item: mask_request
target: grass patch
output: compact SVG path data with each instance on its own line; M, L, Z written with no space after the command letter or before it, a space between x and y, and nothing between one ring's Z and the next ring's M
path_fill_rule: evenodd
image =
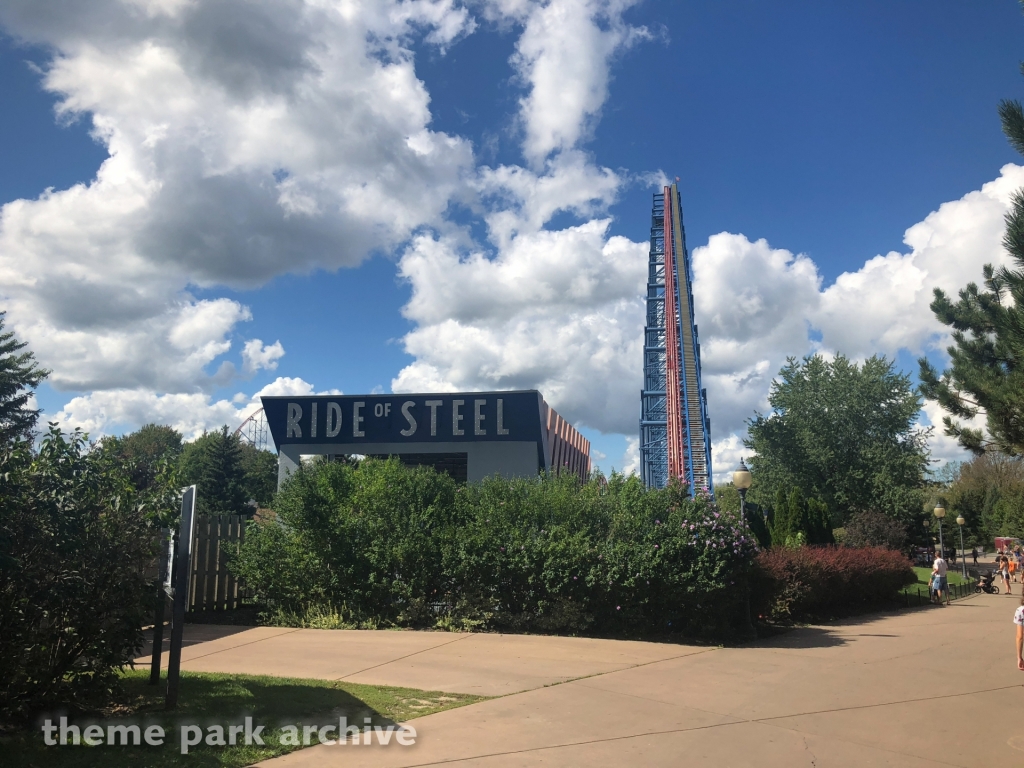
M900 594L904 595L909 594L916 597L919 589L924 596L928 595L932 572L931 568L915 566L913 569L917 577L917 581L903 588ZM965 580L959 573L949 569L947 573L947 579L950 586L968 583L969 579Z
M302 748L280 743L284 725L296 725L301 740L303 725L337 726L340 716L361 728L369 717L371 725L384 727L425 715L481 701L487 697L328 681L264 676L182 672L178 711L171 713L163 712L164 680L160 686L148 686L148 670L126 671L122 697L107 710L93 717L69 715L69 722L79 726L100 725L106 735L108 725L138 725L143 733L151 724L163 726L166 736L164 746L150 746L143 741L140 746L46 746L43 739L42 718L34 729L0 734L0 747L4 765L38 768L57 766L72 768L112 767L153 768L183 764L224 767L244 766ZM206 726L217 724L225 726L243 724L246 716L265 728L261 735L266 745L208 746L204 744L191 747L187 755L180 754L181 726L200 725L206 735ZM50 716L56 725L62 713ZM312 744L320 743L313 734Z

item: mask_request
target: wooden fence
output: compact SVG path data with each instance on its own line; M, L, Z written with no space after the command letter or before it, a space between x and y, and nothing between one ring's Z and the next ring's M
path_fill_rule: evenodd
M193 557L188 608L189 612L216 610L228 610L240 607L245 596L244 590L237 580L227 569L227 561L231 554L237 552L244 538L245 526L249 518L241 515L202 515L197 517L196 539Z

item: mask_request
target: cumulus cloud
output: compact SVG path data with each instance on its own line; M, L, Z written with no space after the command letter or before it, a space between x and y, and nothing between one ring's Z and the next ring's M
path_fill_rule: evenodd
M496 3L506 14L524 21L524 30L518 41L512 63L522 80L528 84L529 92L520 100L521 116L524 128L524 155L534 165L540 165L551 153L575 147L592 127L607 96L611 59L616 52L650 36L646 28L630 26L623 21L623 13L638 0L552 0L525 7L519 3Z
M269 370L276 370L279 359L286 353L280 341L276 341L273 345L264 345L261 339L254 339L246 342L242 351L243 363L243 369L246 374L251 375L262 369Z
M84 391L56 415L97 434L157 419L190 434L243 419L255 401L244 393L218 400L206 393L278 365L285 348L252 338L240 348L241 370L226 358L249 309L233 299L193 297L189 286L251 288L283 273L355 266L374 252L398 253L398 272L412 289L404 313L416 326L402 341L415 360L391 381L395 391L536 387L569 421L605 432L636 435L641 380L647 244L609 235L611 208L627 182L665 183L660 170L634 175L600 166L583 149L601 114L615 57L650 34L624 20L636 0L384 0L251 2L247 0L96 0L90 3L12 0L0 6L0 22L8 33L54 52L42 75L62 119L85 119L110 154L89 183L9 203L0 210L0 299L16 332L29 341L58 389ZM745 418L765 407L769 384L786 357L818 350L855 356L940 349L945 336L928 309L933 286L953 291L979 278L981 264L1006 260L999 242L1009 195L1024 183L1024 168L1008 164L998 179L938 209L906 232L906 251L875 256L826 287L809 257L741 234L719 233L693 252L694 293L712 421L715 467L726 470L737 460ZM520 34L510 65L524 91L517 108L524 163L478 168L468 140L431 129L430 97L414 70L413 43L423 41L443 51L478 27L474 14ZM446 218L452 200L467 205L486 225L486 241L477 241ZM281 377L271 386L299 394L313 391L307 382ZM577 219L573 226L549 230L553 217L567 211ZM631 436L623 463L636 467L637 447ZM936 438L936 455L953 456L955 448Z
M416 239L400 260L400 273L412 284L413 294L403 312L419 326L404 338L406 351L418 358L392 381L394 391L446 391L465 388L496 389L539 388L554 407L577 423L607 432L632 432L637 418L635 403L639 389L638 361L642 360L642 303L639 293L646 274L645 245L607 235L608 220L596 220L575 227L520 235L494 259L477 252L463 253L452 240L424 236Z
M474 164L468 141L430 130L429 95L415 74L409 44L417 35L446 46L474 27L467 10L449 0L384 0L338 4L298 0L266 4L237 0L100 0L85 4L15 0L0 7L0 22L10 34L54 51L44 70L44 87L57 97L60 116L90 120L93 134L110 152L92 182L6 204L0 212L0 292L10 323L55 373L51 383L62 389L146 388L181 393L226 383L235 371L222 365L213 373L206 367L230 347L233 324L250 318L246 307L226 300L194 301L187 292L188 285L253 287L280 273L357 265L373 250L394 248L419 226L441 223L448 202Z
M999 178L955 201L945 203L905 232L906 253L893 252L867 259L860 269L842 274L824 289L816 267L807 257L771 247L763 240L752 242L742 235L718 234L693 252L695 309L702 336L703 379L708 391L714 446L713 464L721 472L737 463L742 448L736 435L755 410L766 410L770 382L788 356L801 356L817 351L860 359L876 354L896 355L902 349L916 356L948 345L948 330L937 321L929 308L936 286L954 294L969 282L980 282L982 264L1009 264L1001 239L1011 194L1024 185L1024 166L1003 166ZM931 442L934 458L940 461L966 458L966 453L941 432L942 411L933 403L924 404L922 425L936 425Z
M226 425L233 430L261 407L260 395L285 395L342 394L338 389L316 392L312 385L299 378L280 377L250 396L240 392L230 399L214 399L204 393L171 393L159 395L148 389L123 389L99 391L73 398L57 413L50 417L68 429L80 428L95 439L153 422L168 425L181 432L186 440L192 440L204 433Z
M640 474L640 460L639 437L626 437L626 449L621 460L623 475Z
M646 277L646 245L608 234L607 212L626 180L609 169L597 166L580 148L606 97L612 55L648 34L623 22L623 14L634 2L575 0L554 0L544 3L497 0L484 7L492 19L510 20L524 27L511 63L528 91L519 104L526 166L512 165L480 169L470 182L488 233L488 245L473 243L454 235L423 235L415 238L399 260L399 274L411 284L412 296L402 312L418 326L404 338L405 350L417 359L391 381L394 391L426 390L540 388L550 403L574 423L608 432L634 432L637 419L635 403L641 382L637 363L642 359L643 287ZM572 212L583 223L557 230L544 228L557 212Z

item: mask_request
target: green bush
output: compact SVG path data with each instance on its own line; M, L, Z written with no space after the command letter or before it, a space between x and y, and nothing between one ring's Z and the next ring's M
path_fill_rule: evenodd
M65 439L53 424L36 455L26 441L0 448L0 719L15 719L49 707L72 707L106 699L117 682L117 671L132 659L142 644L141 626L152 614L153 597L143 573L152 560L155 547L153 532L146 524L143 507L127 476L108 453L87 450L84 434L76 431Z
M680 487L650 492L635 478L594 479L581 485L575 477L524 479L491 478L479 484L459 486L446 475L389 461L367 460L357 466L319 461L299 468L275 499L276 522L251 524L234 568L272 616L303 625L335 615L354 626L436 626L454 629L486 628L511 631L584 632L637 635L667 632L722 636L745 628L746 573L757 544L737 515L720 512L707 498L689 499Z

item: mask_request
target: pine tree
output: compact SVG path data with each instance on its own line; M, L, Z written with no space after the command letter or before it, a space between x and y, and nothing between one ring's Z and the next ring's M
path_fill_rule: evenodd
M772 546L784 546L790 534L791 527L787 494L784 488L779 488L776 493L775 502L769 528Z
M748 526L762 548L767 548L771 546L771 535L770 530L766 521L765 512L757 505L751 502L745 503L745 518Z
M242 514L248 511L242 452L239 439L224 426L221 430L205 434L192 443L186 445L181 455L180 464L181 477L186 484L195 484L197 488L197 511L201 514Z
M808 506L801 490L797 486L791 490L788 499L789 517L789 529L786 545L797 546L808 543L808 531L809 527Z
M38 420L39 411L29 407L30 399L36 387L49 375L49 371L38 366L31 351L21 352L28 344L18 340L12 331L3 332L5 312L0 312L0 444L9 442L19 437L28 437Z
M808 519L807 537L810 544L835 544L832 528L831 515L827 505L819 499L808 499L807 504L808 511L807 515Z
M996 269L990 264L983 267L984 289L972 282L960 291L958 301L954 302L940 289L935 289L931 309L942 323L952 328L953 345L949 347L950 365L940 376L926 358L919 359L921 391L926 398L936 401L949 414L943 418L945 434L955 437L961 445L979 455L988 449L995 449L1012 456L1024 454L1024 192L1022 188L1011 197L1011 210L1005 215L1006 228L1002 244L1014 262L1013 266ZM1003 132L1016 150L1024 156L1024 110L1019 102L1005 100L998 105ZM965 426L961 419L985 418L985 430Z

